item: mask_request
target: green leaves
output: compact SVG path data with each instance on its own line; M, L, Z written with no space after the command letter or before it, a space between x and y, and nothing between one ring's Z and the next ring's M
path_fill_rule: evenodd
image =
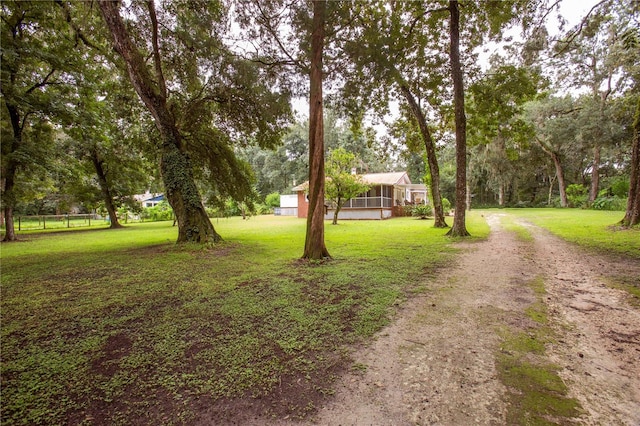
M359 162L355 155L346 151L344 148L338 148L330 151L325 167L325 171L327 179L325 185L325 193L326 199L331 201L339 210L346 201L356 196L369 190L370 185L364 182L361 176L353 173L353 169L357 168Z

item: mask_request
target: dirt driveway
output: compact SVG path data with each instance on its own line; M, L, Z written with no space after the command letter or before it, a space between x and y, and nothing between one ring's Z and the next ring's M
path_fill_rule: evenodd
M338 381L336 394L306 424L335 425L501 425L507 423L508 389L500 380L496 365L496 354L500 351L501 339L497 330L506 326L518 326L524 311L536 301L536 295L527 283L542 276L547 293L542 297L551 326L559 337L546 347L545 357L560 367L558 373L568 387L568 396L578 400L583 410L579 417L564 423L594 425L640 425L640 311L627 303L628 293L605 286L606 277L623 274L640 279L640 262L623 261L590 255L534 226L526 224L535 241L522 241L503 229L500 214L487 216L492 232L488 241L466 245L455 266L441 273L437 279L429 281L429 291L407 303L390 326L384 329L373 344L356 352L354 368Z

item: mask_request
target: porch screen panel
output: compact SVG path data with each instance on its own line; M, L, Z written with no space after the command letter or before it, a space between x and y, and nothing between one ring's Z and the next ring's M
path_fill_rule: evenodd
M367 201L367 207L381 207L381 198L377 197L378 198L369 198Z
M352 207L355 208L365 208L367 199L365 198L355 198L357 199L352 199Z

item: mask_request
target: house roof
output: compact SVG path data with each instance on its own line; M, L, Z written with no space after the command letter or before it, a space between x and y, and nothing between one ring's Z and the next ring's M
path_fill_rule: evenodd
M149 201L160 201L164 199L164 195L161 193L151 193L147 191L146 193L142 194L134 194L133 197L136 201L140 202Z
M406 172L403 171L399 172L373 173L360 175L366 183L376 185L410 185L411 182ZM296 192L308 190L309 182L307 181L291 189Z
M165 198L163 194L161 194L156 196L143 200L143 202L148 202L163 201Z
M366 183L373 184L396 185L401 184L410 184L411 182L406 172L390 172L386 173L377 173L365 174L361 176Z
M305 182L292 188L292 191L295 192L305 191L307 190L309 186L309 182L307 181L305 181Z

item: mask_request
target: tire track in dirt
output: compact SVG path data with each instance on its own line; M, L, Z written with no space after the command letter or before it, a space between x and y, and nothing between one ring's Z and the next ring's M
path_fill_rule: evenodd
M640 426L640 311L625 302L627 292L607 287L606 282L608 276L625 275L629 278L636 277L640 284L640 262L619 257L606 257L590 254L554 236L542 229L525 222L535 238L535 262L544 272L550 318L563 338L546 350L552 361L563 368L559 373L569 388L569 395L579 400L586 413L580 420L584 425L621 425Z
M353 354L357 365L367 366L365 373L354 371L346 375L340 382L334 399L316 415L315 423L323 425L500 425L505 423L506 407L503 396L507 391L497 377L494 357L500 343L496 328L518 316L509 312L521 312L536 299L527 283L537 275L534 266L524 255L527 245L515 240L513 235L502 230L497 215L487 218L492 230L490 237L484 242L458 244L463 249L449 268L428 283L429 292L407 302L396 320L384 330L372 345Z
M527 223L535 242L522 242L501 227L499 214L486 217L492 232L485 242L458 244L463 249L450 267L428 283L429 292L409 300L391 325L384 329L372 345L358 350L354 355L357 368L341 379L335 395L315 416L313 423L323 425L506 425L506 389L498 379L495 364L495 354L501 342L495 331L502 326L522 327L522 313L536 298L527 283L543 275L548 293L545 297L551 323L558 332L559 340L547 348L548 357L563 368L559 373L569 388L569 396L579 400L586 411L577 423L588 425L640 425L640 323L639 312L625 303L626 293L605 286L603 277L624 271L640 278L640 264L618 258L612 260L589 254Z
M404 304L391 324L381 331L374 342L353 352L354 368L338 380L335 393L315 415L302 421L272 419L265 423L257 422L251 424L290 425L312 424L338 426L357 425L505 425L507 412L507 390L498 378L495 357L501 342L496 330L506 327L525 330L528 326L525 311L537 298L528 284L543 276L547 292L544 297L551 325L557 332L557 341L547 346L546 357L561 367L560 375L569 388L569 397L578 399L584 408L584 416L575 420L577 424L640 426L640 311L625 303L626 293L605 286L605 277L626 273L640 280L640 261L591 255L535 226L525 223L534 238L534 242L522 242L501 227L501 213L486 217L492 232L486 241L457 244L461 251L448 268L426 282L428 292L412 297Z

